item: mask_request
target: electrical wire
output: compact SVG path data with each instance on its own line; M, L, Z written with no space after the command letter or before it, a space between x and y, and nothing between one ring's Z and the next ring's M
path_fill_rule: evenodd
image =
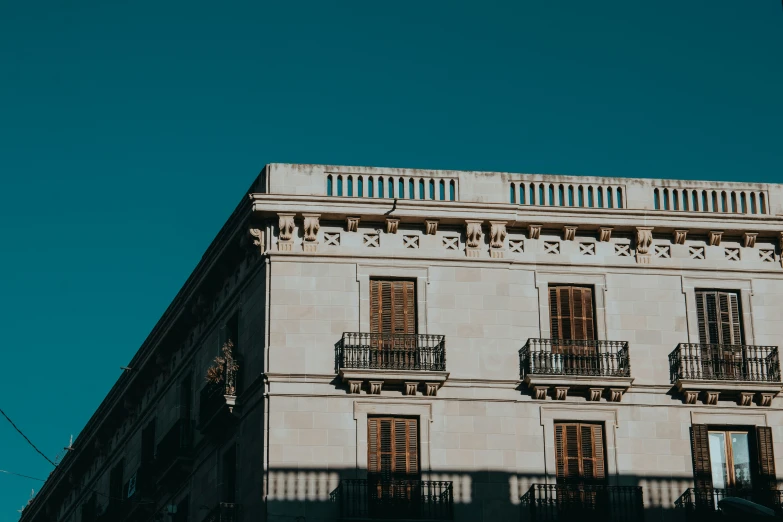
M0 469L0 473L4 473L10 475L21 477L28 479L37 481L42 482L47 482L45 481L47 480L34 477L5 470Z
M53 466L56 468L58 464L56 464L34 445L30 440L15 424L1 408L0 413L14 428L27 442L31 447Z

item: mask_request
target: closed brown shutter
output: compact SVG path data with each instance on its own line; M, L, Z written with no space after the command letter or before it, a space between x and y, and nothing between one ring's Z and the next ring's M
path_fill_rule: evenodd
M697 489L712 488L712 475L709 448L709 442L708 429L707 425L695 424L692 427L692 454L694 473L694 484Z
M568 481L575 480L602 481L606 478L605 467L605 457L602 426L597 424L559 423L555 425L555 443L556 471L557 479Z
M370 283L370 327L372 333L416 334L415 283L411 281L377 280L372 279Z
M400 475L419 475L418 448L418 423L416 419L387 417L384 418L374 417L368 419L368 473L378 475L383 479L393 478Z
M727 345L736 344L742 344L741 320L738 295L734 292L702 291L696 291L696 298L700 343L705 344L723 344Z
M758 460L758 473L761 484L759 485L763 489L777 489L777 484L773 446L772 427L756 427L757 450Z
M552 339L558 339L595 340L595 335L592 288L586 287L562 286L553 286L549 288L551 333Z

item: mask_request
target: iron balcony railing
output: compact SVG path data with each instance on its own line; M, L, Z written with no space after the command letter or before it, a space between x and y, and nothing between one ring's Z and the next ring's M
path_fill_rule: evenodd
M239 519L240 506L238 504L221 502L210 511L208 515L204 518L203 522L237 522Z
M770 382L781 382L778 346L733 345L681 343L669 356L671 379L672 384L681 379L704 380L720 380Z
M779 517L783 517L783 491L764 489L703 488L688 488L675 502L675 507L685 511L687 518L701 518L707 520L713 519L719 510L718 501L728 497L742 498L773 509Z
M581 340L541 339L530 338L520 352L520 372L523 379L528 375L559 375L630 377L630 363L627 341Z
M634 522L643 520L644 512L642 487L633 486L617 486L574 484L533 484L525 495L521 496L521 504L528 512L529 516L520 518L536 522L565 521L573 520L603 522Z
M445 335L411 334L363 333L345 332L340 340L335 345L335 362L337 370L344 369L422 370L427 371L445 371L446 366L445 345Z
M451 481L426 481L411 479L384 480L362 479L343 479L332 496L338 505L341 520L365 520L369 519L388 520L407 520L428 521L453 520L453 485Z

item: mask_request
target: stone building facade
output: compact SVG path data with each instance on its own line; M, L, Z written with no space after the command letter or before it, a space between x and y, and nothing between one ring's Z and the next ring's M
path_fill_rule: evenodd
M265 167L133 360L74 443L74 447L22 515L23 522L174 521L318 521L392 519L478 521L567 519L570 512L611 521L709 515L722 496L744 496L778 509L777 466L783 470L783 405L777 343L783 331L783 185L272 164Z

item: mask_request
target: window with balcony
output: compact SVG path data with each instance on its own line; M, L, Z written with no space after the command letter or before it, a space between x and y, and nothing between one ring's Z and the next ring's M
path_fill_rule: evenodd
M780 376L778 348L774 346L745 345L740 295L738 291L696 289L695 299L699 343L681 343L669 356L672 381L684 395L687 403L695 403L699 395L703 395L705 402L716 405L720 397L729 398L734 397L742 405L750 405L755 395L761 405L769 405L773 396L780 391Z
M597 335L593 286L557 285L548 286L548 299L550 339L530 339L520 351L521 376L529 388L533 388L536 399L545 399L550 389L554 389L554 398L565 399L569 390L573 389L586 395L589 400L596 401L608 391L609 400L618 401L631 382L627 342L620 341L598 340Z
M366 479L354 480L343 480L335 493L342 520L373 519L400 520L450 520L453 515L452 482L422 480L419 462L419 419L415 417L385 416L372 416L367 418L367 430L368 466Z
M694 475L694 488L690 488L678 499L676 506L684 509L692 514L714 516L714 512L719 509L719 501L726 497L739 497L759 503L780 512L780 493L776 489L776 477L773 448L772 429L765 426L756 428L694 424L692 428L692 451Z
M530 511L530 521L570 520L623 521L640 520L643 512L642 491L640 487L610 485L607 481L603 423L557 422L554 424L555 446L556 484L533 484L521 500L522 505Z
M443 335L417 334L417 304L416 283L412 280L371 278L369 282L369 332L345 332L342 338L335 346L336 367L344 382L349 383L349 392L358 393L364 384L373 393L380 393L382 385L403 385L403 390L407 395L415 394L417 389L423 388L428 395L434 395L446 377L445 370L445 345Z

